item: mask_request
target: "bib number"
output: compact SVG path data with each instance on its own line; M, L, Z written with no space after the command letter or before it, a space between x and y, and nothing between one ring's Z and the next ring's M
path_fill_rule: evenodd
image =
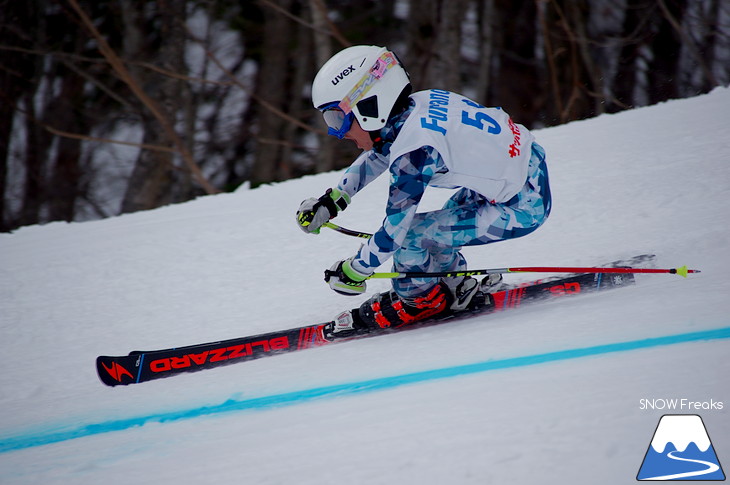
M487 132L494 135L501 133L502 129L498 122L484 112L477 112L473 113L473 118L471 113L463 109L461 119L462 123L476 128L482 131L487 127ZM462 99L463 102L469 106L478 109L486 109L485 107L477 103L467 99Z

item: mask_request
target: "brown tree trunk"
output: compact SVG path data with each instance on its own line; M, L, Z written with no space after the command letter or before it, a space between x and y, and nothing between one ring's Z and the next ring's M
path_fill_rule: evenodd
M187 199L186 195L175 193L176 177L187 181L182 184L188 187L190 176L189 170L175 167L175 159L172 153L147 150L141 150L130 178L121 208L123 213L155 208L169 203ZM184 29L185 9L186 0L167 0L158 14L162 23L160 34L160 46L156 56L152 61L169 72L185 72L184 63L185 33ZM178 104L181 94L181 81L175 78L133 68L129 69L142 84L150 97L157 102L157 107L165 118L174 126L178 111ZM145 4L140 5L131 0L122 1L124 13L126 42L125 50L130 58L135 58L146 51L144 44L144 30L142 26ZM161 128L158 120L146 113L145 108L141 107L144 133L143 143L164 146L172 146L173 142Z
M32 225L40 222L41 208L44 197L46 157L48 147L50 143L50 136L36 123L35 118L41 118L35 113L34 104L35 90L26 94L24 104L27 111L31 116L26 118L25 126L26 130L26 136L25 140L26 148L24 160L25 174L24 187L22 199L22 206L18 225Z
M530 0L515 1L511 0L495 0L494 22L496 26L495 39L495 53L498 57L498 67L493 74L492 97L487 103L502 107L516 120L529 125L538 117L540 93L543 89L540 83L535 55L537 35L535 2Z
M437 16L434 20L436 31L435 46L432 46L431 57L426 76L426 81L429 87L458 92L462 90L461 75L461 31L461 26L469 1L465 0L440 0L438 4ZM411 8L419 8L416 4Z
M478 8L479 41L479 58L477 71L476 96L476 101L483 103L489 103L492 85L492 68L494 48L495 25L493 17L495 9L494 0L480 0Z
M637 81L637 63L641 45L636 36L642 31L641 26L648 22L646 4L645 0L627 0L622 32L623 46L619 55L617 71L613 83L612 89L614 101L606 107L608 112L616 112L634 105L634 92Z
M287 111L289 71L289 52L293 27L290 21L280 13L271 9L264 9L264 32L261 58L256 89L257 96L277 108ZM269 110L259 110L259 128L257 148L251 175L251 185L255 187L261 184L278 180L278 175L287 170L283 165L288 164L290 160L285 160L282 155L282 144L271 142L282 140L286 122ZM278 1L278 5L288 11L291 7L292 0Z
M590 69L586 64L587 56L583 52L585 39L579 35L586 23L590 6L586 0L552 0L545 8L543 23L547 61L549 66L551 91L549 115L546 120L547 124L556 124L588 117L594 114L592 95L593 90ZM537 87L534 92L540 92Z
M69 222L74 220L76 200L82 195L80 157L81 159L81 141L77 139L59 137L47 191L48 191L49 220L64 220ZM83 95L84 83L82 79L72 73L65 73L62 78L62 87L59 99L56 103L59 109L51 110L52 119L48 119L50 124L63 127L67 131L80 135L86 135L89 127L83 121L84 114L77 112L74 107L83 105ZM58 116L53 116L54 110Z
M650 44L650 48L653 54L647 69L649 80L649 103L653 104L670 99L678 98L679 92L678 86L679 78L679 63L681 47L681 39L679 34L669 21L661 17L658 19L657 31ZM666 4L671 16L681 24L687 2L683 0L675 0Z
M0 232L8 231L16 226L17 222L6 202L10 196L8 184L9 171L13 156L9 151L13 134L13 123L23 115L17 115L17 109L23 106L22 100L26 99L26 94L33 86L31 80L36 69L36 59L30 54L17 51L5 51L1 53L0 67ZM0 0L0 11L4 20L0 28L0 45L32 49L34 40L24 32L39 22L35 2L19 2L12 0Z
M421 0L416 6L411 1L408 25L408 57L404 60L407 69L411 76L411 81L415 91L437 87L431 84L428 74L430 70L429 66L433 59L438 33L438 22L439 0Z
M331 36L328 32L329 28L326 6L323 0L309 0L309 9L314 29L312 35L312 39L314 46L315 71L318 71L334 53L332 45ZM318 151L315 155L315 172L319 173L328 171L334 169L335 151L335 140L329 136L319 135ZM327 127L322 118L318 116L316 119L317 127L321 130L326 132Z

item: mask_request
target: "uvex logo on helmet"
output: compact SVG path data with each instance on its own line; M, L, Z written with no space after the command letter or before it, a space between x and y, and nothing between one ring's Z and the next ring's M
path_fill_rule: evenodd
M353 66L354 65L350 65L350 66L346 68L332 79L331 81L333 85L337 85L342 79L350 74L356 70Z

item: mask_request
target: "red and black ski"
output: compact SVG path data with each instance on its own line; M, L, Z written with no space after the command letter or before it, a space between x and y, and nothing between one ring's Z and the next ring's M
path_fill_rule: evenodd
M518 307L526 302L596 291L628 285L634 282L633 274L579 274L561 278L538 281L491 293L491 303L440 319L428 320L404 327L380 330L344 339L328 339L326 335L333 322L328 322L257 335L182 347L150 351L135 351L125 356L99 356L96 362L98 376L104 384L112 386L133 384L183 373L201 370L278 354L306 349L359 338L441 323L478 314L487 314Z

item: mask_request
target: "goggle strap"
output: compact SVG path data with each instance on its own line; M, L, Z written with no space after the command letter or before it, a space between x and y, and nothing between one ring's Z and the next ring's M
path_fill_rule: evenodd
M389 69L398 65L398 61L395 55L391 51L386 51L378 58L373 66L369 69L368 73L364 75L343 99L339 104L339 108L346 114L350 113L355 105L362 100L372 87L375 82L383 77Z

